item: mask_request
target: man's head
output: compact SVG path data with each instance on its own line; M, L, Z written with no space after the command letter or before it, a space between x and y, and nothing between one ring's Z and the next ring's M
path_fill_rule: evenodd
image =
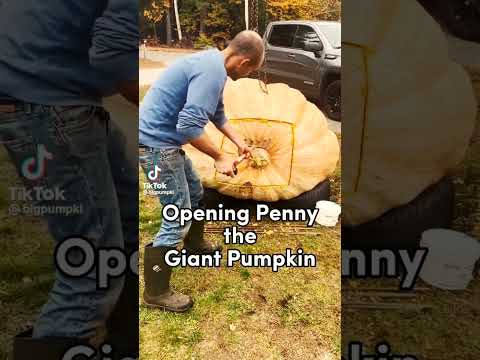
M228 76L235 80L246 77L251 73L259 69L263 63L265 54L265 52L263 40L257 32L245 30L239 33L235 37L224 51L225 57L225 65Z

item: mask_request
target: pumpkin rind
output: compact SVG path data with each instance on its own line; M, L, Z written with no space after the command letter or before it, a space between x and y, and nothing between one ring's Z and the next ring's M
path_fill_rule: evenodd
M474 127L476 103L468 76L461 67L449 59L446 39L440 28L415 0L398 0L390 1L370 0L355 3L357 6L346 7L346 12L355 10L355 14L345 14L348 28L342 34L344 39L342 73L346 81L342 84L343 116L350 130L343 135L345 155L342 160L343 180L343 222L347 225L357 225L374 219L391 209L408 203L430 185L438 181L463 160ZM405 19L415 25L405 26Z
M339 157L339 145L336 136L328 128L325 117L316 106L308 102L302 94L284 84L271 84L267 86L254 79L243 79L236 81L228 80L224 92L225 112L232 125L253 149L253 158L243 161L238 167L238 175L232 179L216 172L213 159L188 145L184 147L206 187L217 189L220 193L241 199L252 199L260 201L274 201L290 199L310 190L323 181L335 170ZM214 144L234 159L238 156L236 146L213 126L210 122L205 129ZM266 86L268 93L263 91Z

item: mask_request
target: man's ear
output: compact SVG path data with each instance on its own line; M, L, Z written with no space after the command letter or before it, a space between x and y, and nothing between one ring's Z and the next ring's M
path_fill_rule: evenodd
M240 65L243 66L249 66L251 62L251 59L247 58L245 58L241 61Z

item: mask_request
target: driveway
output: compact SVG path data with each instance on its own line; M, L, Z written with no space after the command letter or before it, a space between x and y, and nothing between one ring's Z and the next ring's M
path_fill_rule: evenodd
M139 57L141 58L165 63L168 66L177 60L193 52L194 51L189 51L173 49L172 50L158 49L147 49L147 51L140 50ZM139 80L140 86L144 86L152 84L161 74L164 68L160 68L156 69L149 68L147 69L140 69ZM341 134L341 123L327 118L328 126L333 132L337 134Z
M173 63L177 60L185 56L194 52L190 50L170 49L149 48L145 51L141 49L139 51L139 58L148 60L156 62L161 62L167 66L171 65ZM160 68L156 69L152 68L146 69L140 69L139 80L140 86L144 86L149 85L155 81L165 68Z
M147 48L147 50L145 51L141 49L139 51L139 58L141 58L153 61L162 62L168 65L167 66L171 64L180 58L187 55L196 52L192 50L170 49L151 48Z
M140 86L144 86L151 85L161 74L164 70L164 68L160 68L156 69L140 69L139 80L139 84Z

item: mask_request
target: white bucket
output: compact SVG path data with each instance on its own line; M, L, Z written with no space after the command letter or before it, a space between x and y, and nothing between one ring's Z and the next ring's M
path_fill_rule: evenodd
M419 275L426 282L435 287L447 290L462 290L466 289L469 283L473 278L473 274L475 263L480 257L480 243L475 239L463 233L451 230L443 229L431 229L424 232L420 243L421 247L430 249Z
M316 222L321 225L326 226L333 227L338 223L338 219L341 212L341 206L333 202L327 201L318 201L316 204L316 208L319 209L316 219Z

